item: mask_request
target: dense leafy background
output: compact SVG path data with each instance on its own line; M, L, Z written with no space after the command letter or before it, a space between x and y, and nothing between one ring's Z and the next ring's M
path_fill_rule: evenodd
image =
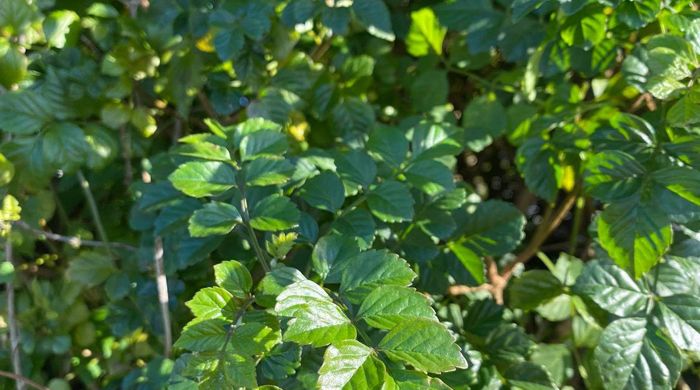
M0 219L4 253L0 276L3 285L0 371L17 373L51 389L401 389L515 389L686 390L700 387L700 83L700 10L686 0L157 0L97 2L78 0L0 0ZM1 388L24 387L2 376Z

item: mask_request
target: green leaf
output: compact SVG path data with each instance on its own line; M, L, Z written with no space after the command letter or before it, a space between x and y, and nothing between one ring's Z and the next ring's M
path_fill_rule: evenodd
M11 182L13 178L15 173L15 169L14 164L5 157L1 152L0 154L0 186L4 186Z
M236 185L236 173L234 168L230 165L226 163L214 161L191 161L179 166L168 178L176 188L187 195L198 198L201 197L218 195L232 188Z
M663 297L655 308L658 317L662 322L669 336L678 347L685 350L696 351L700 351L700 300L697 296L686 294Z
M376 128L371 132L367 146L370 152L389 165L394 168L399 167L404 161L409 149L409 144L403 132L395 128L381 126Z
M418 370L433 373L439 373L467 367L467 362L455 340L454 336L440 323L424 319L415 319L415 320L403 322L392 329L380 342L377 347L393 360L404 362L411 365Z
M19 45L9 43L5 40L0 40L0 66L3 70L2 74L0 74L0 83L6 90L10 90L12 86L22 81L26 74L29 60L20 49Z
M77 170L84 161L89 149L89 146L86 141L84 131L79 127L71 123L62 122L48 125L46 129L43 133L43 157L51 166L62 170L71 172Z
M3 284L13 281L15 276L15 269L12 263L8 261L2 261L0 264L0 283Z
M217 54L222 61L227 61L236 57L245 46L245 38L243 32L237 28L232 29L227 29L219 30L214 38L213 43Z
M429 195L434 196L444 192L453 191L455 187L453 174L446 166L436 161L430 160L422 160L410 165L408 169L404 173L408 182L413 186L420 189Z
M607 202L612 202L624 199L629 197L640 191L642 187L643 177L647 172L644 168L633 156L621 151L605 151L597 154L587 163L586 170L584 177L584 188L586 192L597 198Z
M374 124L375 120L375 115L372 106L360 99L355 97L346 98L334 108L331 114L331 121L336 133L341 136L350 136L354 134L363 134L368 132Z
M508 129L508 116L506 111L501 102L492 94L488 94L473 99L467 106L463 115L463 127L467 128L467 133L477 131L477 130L494 138L501 136Z
M13 33L17 36L20 34L24 33L31 23L40 19L41 15L33 4L23 0L7 0L0 3L0 25L3 29L7 29L9 33Z
M245 180L247 186L266 186L283 184L289 180L294 173L295 167L288 161L284 159L277 159L259 158L254 160L247 166Z
M236 326L230 341L232 351L246 355L263 355L269 352L273 347L281 342L281 335L279 325L271 314L262 312L258 312L270 317L275 320L274 324L268 324L261 322L249 321L241 325ZM250 313L257 313L255 312L247 312Z
M227 234L234 228L236 224L242 223L242 219L240 214L234 206L226 203L213 201L205 204L203 208L194 212L192 216L189 220L188 230L193 237L203 237L211 235L222 235Z
M471 250L462 245L449 242L448 247L479 284L484 283L485 274L483 262L479 256Z
M358 187L367 190L373 182L377 173L377 166L368 154L360 150L352 150L347 152L343 152L336 154L335 163L337 167L337 172L348 187ZM352 188L351 192L346 189L346 195L354 195L358 192L356 188Z
M162 209L155 222L154 234L158 235L169 234L177 231L182 227L187 225L187 221L189 220L193 213L202 207L201 202L196 199L188 198L183 199L179 199L168 206Z
M69 279L80 283L86 286L93 286L101 284L106 281L109 276L116 271L115 263L110 257L96 253L90 252L84 252L77 257L71 260L68 267L67 274Z
M417 292L413 289L400 286L386 285L374 289L365 299L359 309L356 316L357 319L363 319L370 326L380 329L390 330L400 323L421 318L438 322L437 319L428 299L422 294Z
M605 38L607 17L603 11L605 6L599 4L593 4L586 7L582 10L567 18L560 29L561 39L570 46L582 46L586 48L590 48L599 43Z
M528 188L537 195L547 200L550 204L555 202L558 192L561 187L564 173L563 167L559 163L558 153L551 144L540 138L533 138L527 140L518 148L516 162Z
M260 130L255 132L245 135L240 142L240 147L241 157L244 161L251 160L262 157L278 157L282 155L286 152L288 147L286 134L273 130Z
M356 240L361 249L368 249L371 245L374 239L376 230L376 224L373 217L367 210L358 208L353 210L346 214L334 220L332 224L332 231L335 233L352 238Z
M372 190L367 198L368 205L371 211L376 217L385 222L398 222L412 220L414 215L413 208L414 200L406 186L396 181L385 181L379 184Z
M410 85L411 101L414 107L418 111L428 111L446 104L450 88L448 79L448 75L446 71L438 70L432 70L419 73Z
M216 318L200 321L194 321L189 323L183 330L180 336L173 346L188 349L196 352L217 351L221 349L226 339L227 329L230 325L230 321L223 318Z
M546 370L542 366L529 362L523 362L508 368L504 375L507 382L509 385L525 390L557 390L557 386L553 382Z
M223 317L232 321L235 316L236 308L231 293L220 287L212 287L199 290L192 299L185 304L187 305L198 320L205 320Z
M342 275L349 264L349 260L355 258L360 252L358 245L351 237L346 237L338 235L330 235L320 239L314 248L311 259L315 271L328 283L340 283Z
M618 316L630 316L644 309L650 298L650 294L641 282L635 280L620 268L613 264L596 260L586 264L581 274L576 280L575 289L576 293L587 296L604 309Z
M314 347L318 347L348 339L355 339L356 331L351 322L320 286L311 281L305 280L287 286L277 298L277 303L274 310L279 316L294 317L289 321L287 329L283 336L285 341L292 341L301 344L310 344Z
M427 56L432 51L438 55L442 55L442 46L444 38L446 34L446 29L440 25L432 9L426 7L411 13L411 25L405 40L408 52L415 57Z
M454 215L458 227L452 237L461 238L457 241L480 256L490 255L495 256L501 256L515 249L524 236L525 217L511 204L496 200L489 200L476 206L473 212L462 215Z
M512 281L508 287L510 299L510 303L514 308L518 308L527 311L532 310L544 303L558 296L564 292L562 284L551 272L543 270L533 270L525 272L519 277Z
M248 269L238 262L233 260L231 261L224 261L214 266L215 277L216 283L234 296L240 298L247 298L250 294L252 287L252 278Z
M661 0L645 0L641 1L635 0L623 0L617 9L617 15L619 20L623 23L635 29L640 29L650 22L656 19L656 15L661 11Z
M674 103L672 107L668 110L666 119L671 126L683 127L700 122L700 105L694 102L686 96L684 96Z
M407 263L397 255L384 250L380 251L374 250L370 250L361 253L354 258L344 261L348 264L344 266L339 293L345 295L352 303L359 303L376 288L383 285L387 285L408 286L416 276Z
M250 215L250 223L252 227L258 230L271 231L276 231L290 229L294 227L298 224L300 217L300 212L292 202L287 198L278 194L274 194L267 197L256 203Z
M306 280L303 274L295 268L287 267L280 267L271 270L260 282L257 287L256 302L262 306L267 307L274 307L276 297L283 291L285 287L297 282Z
M438 157L455 155L461 152L463 148L462 144L464 136L463 130L448 123L443 123L437 124L426 121L422 121L413 128L412 149L412 160L425 159L433 159Z
M639 278L656 264L661 256L666 252L672 241L672 231L670 222L667 216L654 206L637 199L633 198L622 202L614 203L606 207L598 220L598 233L601 244L618 265L632 273L635 277Z
M355 0L352 4L352 10L355 16L362 25L367 28L368 32L374 36L389 41L394 41L395 37L392 27L389 10L384 2L379 0Z
M372 355L372 349L354 340L344 340L330 345L324 354L323 364L320 369L317 387L320 390L345 390L358 389L381 390L386 381L387 373L384 364L378 359Z
M252 358L228 352L222 354L218 351L210 351L191 356L188 362L188 366L184 372L185 376L193 376L198 377L200 382L199 389L204 390L229 389L242 387L251 389L257 387L255 363Z
M297 369L300 365L302 354L302 349L300 345L295 343L282 343L275 346L270 353L264 355L259 365L262 376L271 380L279 380L295 374Z
M535 365L542 366L549 375L554 383L560 387L573 378L575 370L572 353L569 347L563 344L539 344L530 356L530 359ZM544 379L539 383L545 384ZM536 376L543 378L540 374Z
M513 10L511 18L514 23L520 20L525 16L532 12L541 6L546 0L514 0L511 6Z
M489 333L485 341L484 351L493 362L511 364L514 362L522 362L536 345L525 332L523 328L511 323L512 324L502 324Z
M325 171L307 181L302 188L300 195L307 203L313 207L333 213L337 212L343 205L345 198L345 190L341 179L334 173L329 171Z
M79 16L75 12L67 10L52 11L44 21L42 25L47 44L51 47L62 48L66 45L67 37L71 32L72 28L79 28L75 23L79 20Z
M598 345L595 350L594 359L599 371L606 390L666 389L673 387L678 379L681 367L680 354L676 347L672 344L660 330L651 325L643 318L625 318L614 321L603 331Z

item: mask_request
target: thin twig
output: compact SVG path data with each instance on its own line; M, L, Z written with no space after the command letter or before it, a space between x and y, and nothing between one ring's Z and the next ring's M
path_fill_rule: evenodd
M171 353L172 343L172 333L169 309L168 307L169 297L166 274L165 275L163 256L163 244L161 236L156 236L154 240L154 254L157 288L159 301L162 317L164 336L164 357L169 358Z
M201 103L202 107L209 117L213 119L217 119L218 117L217 113L215 111L212 106L210 101L206 94L202 91L200 91L197 96Z
M125 167L124 172L124 180L123 182L125 187L129 187L133 179L133 169L131 161L132 152L131 149L131 142L130 135L126 127L127 126L120 126L120 141L122 145L121 155L124 160Z
M333 36L332 36L327 39L323 41L321 45L317 46L312 52L310 55L310 57L314 62L318 62L331 46L333 38Z
M8 316L7 321L9 329L10 345L10 353L11 361L16 381L16 390L25 390L25 385L23 380L17 378L22 378L22 373L21 362L19 352L19 336L16 316L15 311L14 282L10 281L6 283L7 292L6 290L7 308ZM9 262L13 265L13 248L8 234L5 244L5 261Z
M259 261L264 269L265 273L267 273L270 271L270 267L267 262L267 260L258 242L255 232L250 223L250 218L245 190L245 185L240 185L241 199L241 208L244 224L247 229L255 251Z
M82 172L78 169L77 176L80 182L80 185L83 191L89 206L90 211L92 215L94 223L97 229L100 240L102 241L105 248L110 255L113 255L109 244L109 240L101 220L98 208L95 200L90 189L89 183Z
M18 375L5 371L0 371L0 376L1 376L13 379L18 383L23 382L30 386L40 390L52 390L49 388L41 385L27 378L20 375Z
M70 236L65 236L36 229L24 222L24 221L19 220L13 222L13 226L17 226L26 231L53 241L57 241L66 243L75 247L86 246L91 246L96 247L101 246L105 246L105 243L101 241L89 240L85 240L78 237ZM113 242L108 244L111 248L133 252L138 251L138 248L127 244Z

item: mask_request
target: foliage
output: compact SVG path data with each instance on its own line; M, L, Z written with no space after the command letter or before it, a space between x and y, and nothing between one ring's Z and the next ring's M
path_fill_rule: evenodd
M0 225L5 253L0 264L4 340L0 355L0 372L11 371L49 388L160 389L525 389L657 390L700 387L700 85L700 10L686 0L460 0L438 1L358 0L176 0L84 2L74 0L0 1ZM2 377L0 388L15 387L14 381Z

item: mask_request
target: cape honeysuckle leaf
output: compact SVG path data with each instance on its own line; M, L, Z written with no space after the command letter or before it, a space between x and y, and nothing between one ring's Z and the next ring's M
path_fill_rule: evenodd
M384 250L380 251L374 250L370 250L361 253L353 258L345 258L344 263L336 262L338 266L344 268L342 275L340 288L339 290L340 294L346 296L352 303L359 303L377 287L384 285L408 286L416 276L407 263L397 255Z
M200 381L200 389L205 390L210 390L245 387L246 388L253 388L257 387L255 367L255 363L252 358L231 352L220 353L220 351L212 351L197 354L190 357L187 367L184 372L185 376L191 376L198 377Z
M448 247L454 254L479 284L484 283L485 272L483 262L479 256L471 250L462 245L449 242Z
M423 160L410 165L404 173L408 182L413 186L420 189L429 195L436 195L443 192L455 190L453 173L446 166L436 161L430 160Z
M320 238L312 253L311 260L315 271L324 278L327 283L340 283L343 274L346 268L352 264L350 260L356 257L360 253L360 249L357 243L350 237L335 235Z
M700 172L690 167L669 167L655 171L650 175L652 180L662 185L672 192L686 201L696 205L700 205ZM690 213L694 210L692 208L688 208Z
M43 137L43 156L50 166L59 169L70 172L74 172L84 162L89 150L89 145L86 140L84 131L76 125L66 122L60 122L53 124L49 124L42 133Z
M271 270L260 282L257 287L256 302L260 305L266 307L272 307L276 304L275 299L284 289L286 287L294 283L306 280L303 274L295 268L287 267L280 267Z
M207 134L196 134L196 136L206 136L204 137L195 137L195 135L188 136L180 139L181 144L176 147L172 152L178 154L186 156L200 158L205 160L220 161L224 162L232 160L231 159L229 151L226 149L224 140L213 135Z
M405 321L410 321L420 318L437 321L435 313L426 297L413 289L400 286L388 285L378 287L374 290L365 298L356 315L356 319L362 319L371 326L380 329L390 330L397 325Z
M510 299L510 303L513 307L528 311L534 309L544 303L558 296L564 292L562 283L549 271L541 270L532 270L525 272L519 277L512 281L508 287Z
M393 168L397 168L404 162L409 150L409 144L404 133L400 130L391 127L379 126L370 133L368 144L369 151Z
M295 227L298 223L300 218L300 212L292 202L286 197L277 194L273 194L257 202L250 214L250 224L254 229L268 231L276 231L288 229Z
M666 118L670 126L684 127L700 122L700 105L693 101L688 96L684 96L674 103L668 111Z
M114 262L110 257L98 253L90 252L83 252L78 257L71 260L68 267L67 274L69 279L80 283L86 286L91 286L98 285L104 282L116 269Z
M343 180L345 182L363 189L367 190L373 182L377 173L377 166L367 153L359 150L351 150L351 151L339 153L336 156L335 163L337 167L337 172ZM354 195L358 192L356 188L349 192L346 188L346 195Z
M286 134L273 130L259 130L245 135L240 142L241 157L244 161L251 160L262 157L278 157L282 155L286 152L288 147Z
M511 204L496 200L489 200L476 206L473 212L468 212L464 214L453 214L457 224L457 228L452 236L456 242L460 243L480 256L490 255L495 256L501 256L515 249L524 236L525 217Z
M198 320L205 320L222 317L230 320L234 320L237 309L233 300L230 292L220 287L210 287L199 290L192 299L185 304L187 305Z
M372 354L372 349L355 340L345 340L330 345L324 355L324 362L320 369L317 387L320 390L342 390L359 389L378 390L383 389L387 374L384 364Z
M385 222L399 222L411 220L414 214L413 208L414 200L406 186L400 182L394 181L384 181L371 190L366 200L371 211L376 217Z
M370 212L364 209L357 208L338 218L333 221L332 226L333 232L344 236L352 238L357 242L361 249L368 249L371 245L374 239L376 231L376 224Z
M391 359L412 365L415 369L431 373L439 373L467 367L467 362L455 340L454 336L440 323L425 319L414 319L414 320L402 322L391 330L377 345L377 349L387 354Z
M581 274L576 280L574 291L578 294L587 296L604 309L618 316L630 316L644 309L651 297L644 284L636 280L619 267L609 262L595 260L586 264Z
M359 22L366 27L368 32L372 35L388 41L394 41L395 37L392 27L389 10L384 2L380 0L357 0L352 3L352 10Z
M661 9L661 0L647 0L643 1L623 0L617 8L618 16L621 22L635 29L643 27L648 23L656 18L656 16Z
M4 131L15 134L29 134L37 132L44 126L52 120L51 105L43 96L30 90L24 90L22 91L12 91L0 96L0 128Z
M412 149L411 160L426 159L432 159L449 155L454 155L461 152L463 148L462 144L464 136L464 130L448 123L434 123L427 121L422 121L413 128Z
M259 158L254 160L247 166L245 180L247 186L266 186L283 184L291 178L294 172L295 168L289 161L282 159Z
M283 336L285 341L292 341L301 344L310 344L315 347L319 347L329 344L356 337L356 330L352 323L322 288L312 281L305 280L288 285L278 296L275 311L279 316L292 317Z
M606 30L607 15L603 12L604 6L600 4L593 4L584 8L584 9L565 19L560 32L562 40L570 46L581 46L588 49L599 43L605 38Z
M273 347L281 342L281 335L279 325L272 327L260 322L248 322L240 325L236 325L230 341L230 349L235 352L246 355L261 355L270 351ZM264 313L269 316L273 316L267 313Z
M633 156L621 151L606 151L597 154L588 162L586 171L584 177L584 188L586 192L597 198L607 202L612 202L628 198L641 190L643 182L643 176L647 173L644 168Z
M431 53L431 50L438 55L442 55L442 45L447 30L440 25L432 9L427 7L411 13L411 25L405 40L408 52L415 57L425 56Z
M236 225L242 222L242 218L239 212L233 205L221 202L214 201L205 204L203 208L194 212L189 220L188 230L193 237L203 237L211 235L221 235L229 233Z
M553 383L551 378L547 371L542 366L529 362L523 362L512 366L503 374L508 384L523 390L557 390L557 386Z
M655 265L661 256L666 252L672 241L672 230L669 218L655 206L647 201L635 197L626 200L608 205L601 215L598 222L598 231L600 242L603 247L619 266L631 272L636 278L640 277Z
M673 387L678 379L681 367L680 352L660 330L647 322L645 318L624 318L612 322L603 332L594 353L594 359L606 390L666 389Z
M216 161L191 161L179 166L168 178L174 187L187 195L198 198L201 197L218 195L232 188L236 185L236 174L235 170L230 164Z
M573 378L575 372L574 367L573 354L569 346L562 344L539 344L530 356L530 361L544 369L554 383L560 387ZM544 378L539 373L536 377ZM545 384L543 379L541 384Z
M659 269L645 275L648 285L656 285L655 295L661 297L665 297L673 295L682 294L700 295L700 264L696 258L672 256L666 256L663 261L658 264Z
M247 268L237 261L224 261L214 266L215 278L216 283L234 296L240 298L247 298L250 294L252 287L252 278Z
M300 365L302 354L302 349L300 345L295 343L282 343L275 346L270 353L264 355L259 365L262 376L271 380L279 380L295 374L296 370Z
M232 325L230 320L223 318L215 318L198 321L200 320L195 320L186 325L177 341L175 342L174 346L180 348L185 348L195 352L218 351L223 347L228 331L227 329Z
M188 219L190 219L194 212L201 209L202 205L200 200L189 198L179 199L168 206L162 209L155 221L154 228L155 226L154 233L160 235L173 233L182 227L187 226Z
M505 109L500 101L492 94L488 94L472 100L465 109L463 116L463 126L467 129L467 133L472 132L476 129L494 138L501 136L507 130L508 124L508 117Z
M700 351L700 300L697 296L686 294L674 295L662 298L657 302L655 307L656 315L663 324L669 336L678 347L685 350L696 351Z
M334 213L342 207L345 199L345 190L341 180L334 172L326 171L306 181L299 195L310 205L316 208Z
M523 328L519 327L515 324L503 324L492 330L486 338L485 342L484 351L493 362L510 364L514 362L522 362L536 345L525 332Z
M528 188L536 194L551 203L556 202L556 197L561 187L564 173L564 169L559 163L558 152L554 150L551 144L540 138L533 138L527 140L518 148L516 162Z

